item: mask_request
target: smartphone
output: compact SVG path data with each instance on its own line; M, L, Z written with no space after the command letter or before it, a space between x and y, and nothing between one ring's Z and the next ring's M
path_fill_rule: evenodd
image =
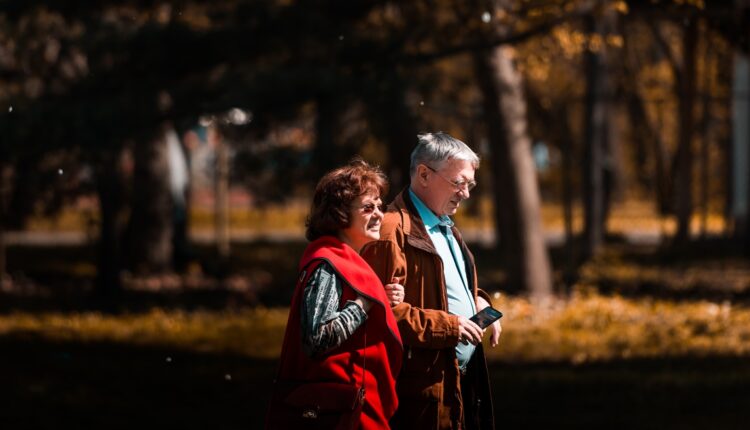
M482 310L469 319L481 327L480 328L484 329L503 316L502 312L498 310L491 307L487 307Z

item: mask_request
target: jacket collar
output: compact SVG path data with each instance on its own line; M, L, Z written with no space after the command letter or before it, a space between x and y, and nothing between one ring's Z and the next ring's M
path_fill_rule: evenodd
M435 248L422 220L410 196L408 185L393 201L393 206L401 213L403 230L406 237L407 242L412 246L435 255L439 255ZM475 288L474 281L475 260L473 255L468 248L463 240L462 236L456 227L452 225L451 229L460 246L466 261L467 273L467 277L473 288Z
M423 222L409 194L408 185L396 198L393 203L396 208L400 211L403 222L403 230L408 243L414 247L436 255L438 254L435 248Z

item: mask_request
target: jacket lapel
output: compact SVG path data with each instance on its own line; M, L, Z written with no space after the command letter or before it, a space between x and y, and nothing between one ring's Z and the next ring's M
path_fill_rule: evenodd
M419 216L419 213L411 200L407 187L400 194L394 203L401 213L402 217L409 217L408 229L406 221L404 224L404 233L409 244L414 247L435 255L439 255L426 230L424 223Z

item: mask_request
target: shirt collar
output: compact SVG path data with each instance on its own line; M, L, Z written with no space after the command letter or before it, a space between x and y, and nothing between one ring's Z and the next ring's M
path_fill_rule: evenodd
M445 226L449 228L453 227L454 223L450 217L446 215L439 217L425 205L423 201L409 188L410 196L427 230L430 231L440 226Z

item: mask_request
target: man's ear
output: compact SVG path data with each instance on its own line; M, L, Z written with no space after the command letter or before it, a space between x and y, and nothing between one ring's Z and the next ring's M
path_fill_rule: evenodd
M418 180L419 184L423 186L426 186L427 182L427 176L428 176L430 172L428 168L424 165L420 163L417 167L417 171L416 173Z

